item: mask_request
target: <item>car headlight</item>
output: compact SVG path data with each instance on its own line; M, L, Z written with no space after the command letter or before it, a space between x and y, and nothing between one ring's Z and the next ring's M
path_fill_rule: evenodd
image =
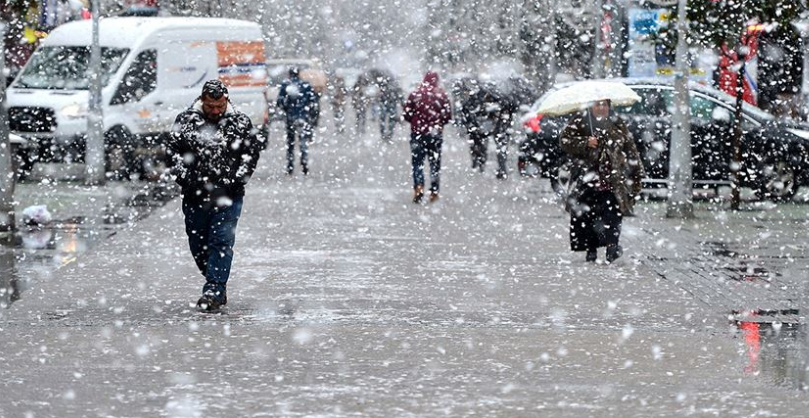
M789 128L791 129L787 129L787 131L803 139L808 140L809 140L809 131L801 130L797 129L793 129Z
M60 114L64 117L70 119L78 119L87 117L88 110L87 105L79 104L73 104L64 107L60 110Z

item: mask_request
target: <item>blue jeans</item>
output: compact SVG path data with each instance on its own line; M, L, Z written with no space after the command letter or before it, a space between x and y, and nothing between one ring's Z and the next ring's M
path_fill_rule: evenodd
M423 187L425 182L424 175L424 161L426 157L429 161L430 169L431 184L430 191L438 194L440 182L441 156L441 150L443 141L442 134L418 134L412 133L410 142L413 171L414 188L419 186Z
M219 286L224 287L229 278L233 256L236 228L243 205L243 196L233 199L232 205L218 207L209 203L201 203L184 199L182 205L185 221L186 230L192 255L200 271L205 277L207 282Z

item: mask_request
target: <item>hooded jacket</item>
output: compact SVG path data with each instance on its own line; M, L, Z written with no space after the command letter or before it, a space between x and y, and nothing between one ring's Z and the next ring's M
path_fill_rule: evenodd
M446 93L438 84L439 78L437 73L431 71L426 73L421 86L410 94L404 106L404 119L411 124L411 132L418 135L434 133L440 134L443 130L443 127L452 119L452 112L450 103Z
M167 151L171 167L170 172L181 187L185 198L201 201L208 200L215 200L221 197L237 198L243 196L245 186L255 170L263 142L254 129L251 121L245 114L235 111L229 103L225 113L217 123L205 120L201 101L197 100L191 107L177 116L167 146Z

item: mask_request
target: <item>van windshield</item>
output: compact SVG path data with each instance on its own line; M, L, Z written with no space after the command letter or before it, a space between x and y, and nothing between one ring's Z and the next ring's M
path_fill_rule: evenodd
M17 79L15 86L21 88L68 90L87 90L89 85L90 57L90 48L82 46L45 46L38 49ZM121 65L129 50L120 48L111 48L101 47L102 61L102 84L106 85L111 77Z

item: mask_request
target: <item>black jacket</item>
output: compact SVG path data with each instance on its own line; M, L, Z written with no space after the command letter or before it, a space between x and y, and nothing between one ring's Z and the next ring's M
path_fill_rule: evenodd
M216 123L205 121L200 102L196 101L193 106L177 116L167 146L167 151L171 168L170 172L181 187L185 198L198 201L215 200L221 197L237 198L244 195L244 188L256 168L263 140L257 133L246 114L234 111L230 104L224 116Z

